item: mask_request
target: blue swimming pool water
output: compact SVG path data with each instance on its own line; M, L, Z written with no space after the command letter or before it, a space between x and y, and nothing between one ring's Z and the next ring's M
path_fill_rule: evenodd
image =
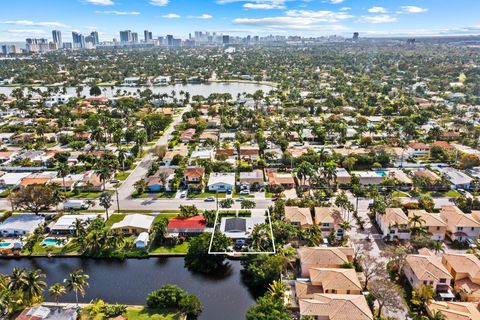
M0 243L0 248L6 248L10 246L10 243L8 243L2 242L4 243Z
M377 175L382 176L386 176L387 175L386 171L381 170L377 170L376 173Z
M60 241L55 239L47 238L48 239L44 239L41 244L43 245L41 246L57 246L62 245L62 242Z

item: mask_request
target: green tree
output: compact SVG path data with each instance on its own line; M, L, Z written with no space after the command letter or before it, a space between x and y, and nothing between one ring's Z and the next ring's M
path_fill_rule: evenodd
M64 283L66 284L66 290L69 292L74 292L77 306L78 306L78 298L79 293L82 297L85 295L85 288L89 286L88 282L87 281L89 277L88 275L83 273L83 270L79 269L69 274L69 278L64 279Z
M211 237L211 233L202 233L201 235L191 240L188 251L185 257L185 266L190 270L202 273L209 273L225 267L225 262L226 256L221 254L209 254L209 249ZM227 248L232 245L232 240L221 233L215 233L214 236L211 251L214 252L226 252Z
M251 200L245 199L241 201L241 208L244 209L254 209L256 206L256 202Z
M112 196L109 192L105 191L100 195L99 202L99 203L104 209L105 207L106 215L106 220L110 219L109 218L108 210L112 205L113 201Z
M270 283L271 283L275 280L279 280L283 267L283 259L276 255L250 255L243 258L241 262L243 267L243 273L245 282L251 287L260 291L266 291Z
M101 95L101 90L97 85L93 85L90 89L89 92L91 97L92 96L97 96Z
M283 302L283 300L279 300L272 297L268 295L264 296L265 297L260 297L257 301L257 305L250 307L246 315L246 320L287 320L291 319L290 314L287 308Z
M47 211L53 206L57 204L56 199L53 195L54 192L52 188L42 185L35 184L33 185L29 185L24 188L18 190L14 192L10 193L9 198L14 208L19 208L30 211L38 215L41 211Z
M53 298L57 305L58 305L60 299L66 292L66 288L60 283L55 283L55 284L51 286L48 290L50 296Z

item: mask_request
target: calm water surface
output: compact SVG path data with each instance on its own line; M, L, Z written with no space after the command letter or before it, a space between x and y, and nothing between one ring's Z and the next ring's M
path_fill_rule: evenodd
M122 261L73 258L0 259L0 274L11 273L13 267L42 269L46 273L48 286L58 282L62 282L74 269L82 268L90 277L89 282L91 286L87 288L85 297L80 300L86 303L97 297L111 303L136 304L144 304L147 294L165 284L175 284L189 292L198 295L205 307L204 311L199 319L208 320L239 320L244 319L247 308L256 302L241 281L241 266L239 261L230 261L231 268L228 274L214 278L192 273L185 269L183 258L167 258L133 259ZM75 298L72 293L63 297L62 302L74 302ZM46 294L46 300L50 299Z

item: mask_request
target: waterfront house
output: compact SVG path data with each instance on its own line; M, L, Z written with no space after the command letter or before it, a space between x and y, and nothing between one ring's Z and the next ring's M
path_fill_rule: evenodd
M65 307L53 306L46 306L40 305L38 306L32 307L24 309L15 319L18 320L76 320L78 315L76 308Z
M259 224L265 223L265 217L222 217L220 224L220 231L226 236L232 239L245 239L249 238L255 226Z
M26 235L33 233L35 229L45 222L45 218L37 215L31 214L21 214L17 215L14 215L8 218L0 224L0 236L5 237L14 237Z
M130 214L125 216L123 220L112 225L111 230L118 232L121 232L125 234L132 234L137 235L143 232L149 232L155 218L156 217L148 215L140 214Z
M95 215L90 215L80 214L78 215L62 215L57 221L52 223L49 227L51 234L56 235L72 235L76 233L75 224L78 219L79 221L85 222L96 219L99 216Z
M197 235L205 231L206 225L206 219L202 216L194 216L196 217L184 218L173 218L169 219L167 227L167 233L172 236Z

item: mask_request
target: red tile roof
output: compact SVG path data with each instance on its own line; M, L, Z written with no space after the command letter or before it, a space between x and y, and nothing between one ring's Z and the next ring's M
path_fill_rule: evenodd
M169 222L167 228L170 229L201 229L206 227L206 221L204 217L202 216L194 216L196 217L186 218L173 218L169 219Z

